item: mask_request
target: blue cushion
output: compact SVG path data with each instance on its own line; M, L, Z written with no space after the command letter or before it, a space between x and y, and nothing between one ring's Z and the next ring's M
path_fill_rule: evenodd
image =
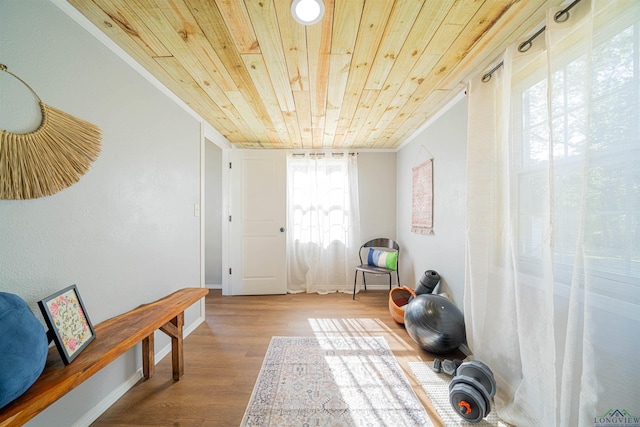
M39 377L45 366L48 350L48 342L45 330L42 324L34 315L25 301L18 296L10 293L0 292L0 408L5 406L25 392Z
M370 248L368 256L368 265L380 267L395 271L397 268L397 260L398 252L394 251L386 251Z

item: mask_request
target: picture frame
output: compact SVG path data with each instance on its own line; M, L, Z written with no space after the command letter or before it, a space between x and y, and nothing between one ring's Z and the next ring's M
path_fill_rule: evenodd
M95 339L96 334L79 293L77 286L74 284L41 300L38 304L49 329L47 334L50 340L54 341L65 365L69 364Z

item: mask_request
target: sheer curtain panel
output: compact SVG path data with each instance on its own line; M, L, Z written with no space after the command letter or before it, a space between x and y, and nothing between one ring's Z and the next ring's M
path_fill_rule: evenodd
M498 382L495 409L504 420L519 426L576 426L639 425L640 409L640 171L640 1L581 0L562 23L553 20L560 7L548 11L545 31L525 53L513 46L504 54L503 66L484 84L479 76L469 83L467 254L464 309L469 345L476 358L490 365Z
M288 218L287 248L288 256L288 291L292 293L313 292L324 294L338 291L352 293L351 286L355 266L359 263L357 253L360 243L357 155L345 152L337 153L323 153L290 153L287 158Z

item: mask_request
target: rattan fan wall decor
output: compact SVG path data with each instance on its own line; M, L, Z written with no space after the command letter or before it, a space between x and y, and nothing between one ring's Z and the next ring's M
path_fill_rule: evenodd
M97 159L101 148L101 132L99 127L45 104L28 84L16 75L10 72L5 65L0 64L0 71L4 71L17 79L29 89L37 99L41 108L42 118L40 126L31 133L17 134L0 129L0 199L31 199L52 195L78 182L88 170L91 163Z

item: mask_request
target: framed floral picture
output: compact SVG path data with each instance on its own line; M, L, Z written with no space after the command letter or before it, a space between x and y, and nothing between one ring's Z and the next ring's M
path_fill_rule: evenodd
M95 339L96 334L88 316L76 285L74 284L38 302L41 311L49 329L48 335L53 339L65 365L71 363L89 343Z

